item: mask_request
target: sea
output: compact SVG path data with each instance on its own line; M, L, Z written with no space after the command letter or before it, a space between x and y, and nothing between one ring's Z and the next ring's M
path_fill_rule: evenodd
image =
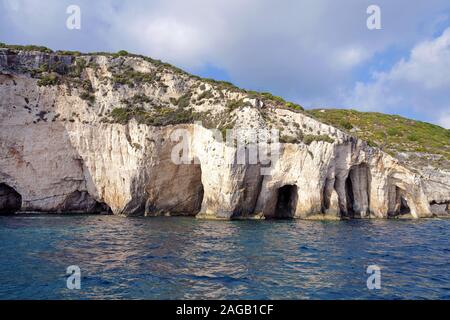
M16 215L0 217L0 299L214 299L450 299L450 219L314 221L294 220L234 221L212 221L181 217L124 217L104 215Z

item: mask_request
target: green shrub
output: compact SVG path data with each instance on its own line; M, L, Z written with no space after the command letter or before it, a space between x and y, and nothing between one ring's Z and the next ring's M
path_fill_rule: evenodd
M80 94L80 98L91 103L94 103L95 101L95 96L92 94L88 92L83 92Z
M327 135L306 135L303 137L303 141L306 145L310 145L313 141L323 141L329 143L333 143L334 141L334 139L333 139Z
M231 112L237 109L239 109L246 106L250 106L250 102L244 102L244 100L242 99L238 100L231 100L227 102L226 108L227 108L229 112Z
M201 79L201 80L210 84L216 87L217 89L222 90L228 89L229 90L242 90L238 88L234 85L234 84L230 82L217 80L209 78L203 78L205 79Z
M79 80L80 77L81 79L82 74L85 69L87 64L85 59L81 58L77 58L70 68L69 69L68 76L74 79Z
M43 46L27 45L8 45L4 44L4 48L5 47L12 50L27 51L36 51L46 53L50 53L54 52L52 50L48 48Z
M303 141L306 145L310 145L314 140L315 142L315 140L314 136L310 135L305 135L303 139Z
M297 104L291 102L287 102L286 105L287 108L297 111L304 111L304 108L301 106Z
M93 89L91 81L89 79L85 79L82 83L82 87L85 91L89 92L93 92Z
M110 115L115 123L125 124L133 118L140 123L141 123L153 126L162 126L180 124L191 123L201 118L201 113L197 113L190 110L181 109L162 108L152 111L146 111L142 108L139 107L135 108L116 108L111 111Z
M77 51L60 50L59 49L56 53L59 55L77 56L81 56L82 54L81 52Z
M211 90L207 90L209 91L205 91L200 94L197 98L198 101L202 101L200 100L214 98L214 96Z
M111 112L110 114L113 119L114 122L122 124L126 124L131 118L133 114L132 113L131 111L125 108L114 108Z
M288 103L282 98L278 96L275 96L268 92L264 92L259 95L264 99L279 103L285 105Z
M134 69L128 68L123 71L124 72L118 73L113 73L113 78L112 76L113 83L121 85L127 85L133 88L135 84L146 83L151 83L154 81L158 80L155 73L145 73L133 70Z
M302 140L300 140L296 137L284 135L280 137L279 140L280 143L288 143L297 144Z
M188 107L189 106L192 94L192 93L189 92L183 95L177 100L176 104L179 108L183 109Z
M373 147L379 147L378 144L377 144L371 140L367 140L367 142L368 146Z
M137 94L132 97L133 98L126 99L122 99L121 102L122 103L128 107L134 107L138 105L142 105L147 103L151 103L152 101L152 99L145 95L141 94Z
M387 131L386 131L389 136L402 136L402 132L397 128L388 128Z
M339 123L340 127L341 127L347 130L349 130L353 129L353 125L348 121L347 120L343 120Z
M115 55L117 57L127 56L129 54L128 52L124 50L122 50L118 51Z
M48 74L50 75L45 75L40 78L37 82L37 85L40 86L49 86L56 85L60 82L59 81L58 77L54 74Z

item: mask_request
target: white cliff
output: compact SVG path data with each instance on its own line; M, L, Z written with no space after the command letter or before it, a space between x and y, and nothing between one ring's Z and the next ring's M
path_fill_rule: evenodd
M430 203L437 203L430 194L438 194L438 202L445 204L450 200L449 175L445 175L431 187L428 182L431 178L402 166L398 160L358 139L312 118L307 114L269 97L238 89L226 84L197 78L159 62L134 56L83 55L78 57L68 55L0 49L0 211L43 212L99 212L111 210L116 215L186 215L216 219L301 218L325 218L336 219L344 217L383 218L405 215L417 218L431 216ZM246 148L222 141L222 132L229 128L252 130L281 129L280 154L268 164L240 162L239 157ZM173 161L173 153L180 145L181 140L188 146L190 163L178 164ZM185 132L184 140L173 139L176 132ZM217 133L207 128L218 128Z

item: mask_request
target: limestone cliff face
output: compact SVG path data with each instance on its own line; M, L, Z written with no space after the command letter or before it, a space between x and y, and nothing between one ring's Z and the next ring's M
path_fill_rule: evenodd
M111 210L116 215L186 215L217 219L298 218L388 217L409 214L415 218L431 216L430 203L446 204L450 199L449 175L444 175L430 187L429 177L400 165L396 159L333 127L324 124L267 96L262 97L221 83L199 79L156 61L135 56L84 55L79 57L0 49L0 211L47 212L102 212ZM221 139L226 128L259 130L279 128L282 137L278 156L269 163L241 163L240 156L252 146L232 145ZM181 144L188 147L190 161L180 164L173 161L174 152ZM177 132L184 133L183 139L177 139ZM216 133L208 128L219 128Z

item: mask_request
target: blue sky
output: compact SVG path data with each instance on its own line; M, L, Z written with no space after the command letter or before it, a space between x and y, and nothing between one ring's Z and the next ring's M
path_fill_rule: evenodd
M398 114L434 123L450 128L450 2L446 0L409 1L403 0L294 0L169 0L147 1L139 0L125 1L103 0L94 1L58 0L0 0L0 42L19 44L40 44L51 48L85 51L117 51L123 49L167 61L195 74L230 81L244 88L271 92L308 107L322 108L326 107L347 108ZM79 5L81 9L81 30L66 29L66 8L70 5ZM366 27L367 7L376 3L381 9L381 30L370 30Z

